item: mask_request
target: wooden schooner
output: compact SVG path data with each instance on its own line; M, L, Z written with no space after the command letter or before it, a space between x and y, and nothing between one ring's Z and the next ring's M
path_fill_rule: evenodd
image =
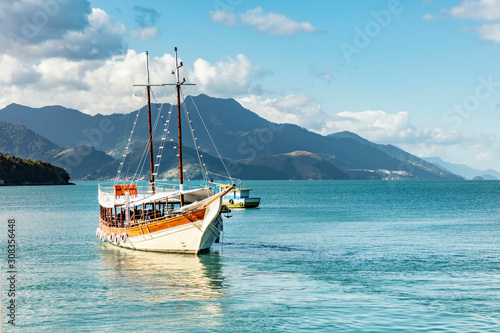
M100 184L98 196L100 208L100 217L96 235L103 241L120 247L146 251L198 254L209 249L218 240L223 228L222 212L228 210L222 203L222 197L234 188L234 184L217 193L208 186L188 186L184 185L182 149L181 108L181 85L189 85L184 80L180 80L179 70L183 65L178 63L177 48L175 48L175 70L176 84L161 84L161 86L170 85L175 86L177 98L177 147L179 167L179 185L161 184L155 180L155 167L159 167L159 162L154 164L153 147L153 135L151 119L151 86L149 78L149 58L147 58L147 84L141 86L146 86L149 135L147 149L149 150L150 178L149 184L144 186L137 185L137 181L124 184ZM164 136L162 138L159 151L163 149ZM120 166L119 173L124 162L124 158Z

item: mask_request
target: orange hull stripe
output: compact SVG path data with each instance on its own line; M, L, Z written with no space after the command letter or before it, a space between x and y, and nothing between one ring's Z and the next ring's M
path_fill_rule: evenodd
M205 214L206 209L202 209L195 212L181 216L172 218L167 218L163 220L151 223L146 225L142 224L138 226L128 228L124 228L108 227L104 221L100 219L99 225L101 229L109 235L113 233L116 235L120 235L126 233L128 237L141 236L139 235L152 233L176 227L198 221L202 220Z

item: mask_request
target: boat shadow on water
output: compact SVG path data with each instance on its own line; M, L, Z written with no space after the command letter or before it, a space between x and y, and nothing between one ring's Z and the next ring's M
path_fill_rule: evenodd
M212 252L197 256L182 254L174 254L138 251L116 247L107 243L97 243L99 260L102 268L100 274L104 283L113 288L112 292L116 298L141 299L153 302L188 301L195 300L217 299L223 296L222 286L223 282L221 258L217 252Z

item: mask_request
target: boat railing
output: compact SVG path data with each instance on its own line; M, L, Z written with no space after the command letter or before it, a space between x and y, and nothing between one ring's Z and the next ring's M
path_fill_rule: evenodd
M151 184L143 185L135 185L133 191L129 187L118 195L117 194L115 188L116 185L112 183L108 183L104 184L99 184L98 194L99 202L111 205L115 203L118 198L123 198L126 192L129 194L131 199L144 198L153 195L153 188ZM154 193L169 193L177 191L181 188L179 184L168 184L156 183L154 186ZM197 185L183 185L182 187L183 191L194 189L198 189L203 186Z
M164 213L160 212L157 213L156 217L153 216L152 211L149 211L147 214L143 215L140 213L134 216L130 219L128 223L128 227L134 227L146 225L158 222L166 219L174 217L179 216L179 211L168 211ZM115 227L122 228L126 226L127 224L126 220L116 217L111 216L106 219L100 218L101 223L109 227ZM190 209L184 212L191 213L203 208L203 205L195 205L197 206L190 207Z

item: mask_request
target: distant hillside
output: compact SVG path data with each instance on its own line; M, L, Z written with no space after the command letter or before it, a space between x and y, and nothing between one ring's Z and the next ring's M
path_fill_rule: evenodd
M500 179L500 173L496 171L491 169L485 170L480 170L472 168L466 165L460 164L455 164L446 162L438 157L429 157L423 159L445 170L447 170L463 177L466 179L473 179L477 177L487 180L496 180Z
M126 156L122 170L121 177L125 178L134 176L136 173L140 175L148 174L145 179L149 179L149 155L146 152L146 161L141 168L141 160L145 149L145 145L132 151ZM163 151L162 158L158 172L159 176L155 178L161 179L172 180L178 178L178 163L177 150L174 150L171 145L167 145ZM194 149L187 147L183 147L183 158L185 173L184 175L186 179L202 179L201 170L199 164L197 155ZM121 160L113 160L101 166L94 174L99 178L112 178L116 176ZM225 175L226 173L219 159L212 156L204 152L203 160L211 172L218 173ZM153 142L154 152L155 157L158 153L159 141Z
M229 170L232 177L244 179L295 179L299 180L308 179L350 179L351 177L317 155L305 152L293 152L293 153L271 156L259 156L254 159L240 160L224 159L224 163ZM159 179L174 180L178 179L178 166L177 151L170 148L164 151L159 173ZM186 179L198 180L203 178L196 151L189 147L183 147L183 159ZM208 169L210 178L217 179L228 176L224 167L219 159L207 153L203 153L203 161ZM134 175L138 168L145 147L141 147L127 155L122 172L122 177L129 177ZM116 176L120 161L114 160L96 170L95 175L102 178L111 178ZM149 173L148 159L142 169ZM158 147L158 142L154 142L154 147Z
M49 163L40 161L39 160L35 161L30 159L22 159L9 154L0 154L0 180L4 181L5 185L68 185L70 177L66 171L63 168L57 167Z
M40 108L33 108L17 104L11 104L0 111L0 120L22 124L39 134L62 147L67 148L73 148L78 146L91 144L98 149L106 151L111 147L106 144L110 143L113 148L116 140L116 134L118 133L122 136L126 133L122 128L127 122L127 115L118 115L104 116L100 115L92 116L73 109L66 108L61 106L48 106ZM109 120L111 124L107 121L103 121L104 117ZM119 132L113 130L117 128Z
M205 124L221 155L238 166L235 170L245 173L240 177L244 179L270 175L275 171L279 173L272 177L289 178L296 170L298 175L307 176L308 172L286 163L278 164L279 160L293 158L298 165L303 156L284 156L292 152L301 151L314 154L344 173L332 173L321 167L317 177L325 177L329 174L342 178L346 174L353 179L431 179L452 180L461 178L439 168L434 165L393 146L372 143L352 133L347 132L324 136L292 124L277 124L266 120L249 110L244 108L233 99L220 99L202 95L194 97L186 97L186 102L199 145L206 155L217 155L205 130ZM100 115L92 116L58 106L53 106L36 109L12 104L0 111L0 119L19 122L63 147L72 148L82 145L92 145L96 150L105 152L116 158L120 158L127 138L137 115L138 110L126 115ZM139 114L134 138L128 144L132 150L141 147L146 143L147 133L147 113L144 107ZM91 177L107 177L113 172L105 170L118 162L109 160L94 163L96 170ZM187 120L184 119L183 144L189 147L194 148ZM161 107L164 120L168 118L168 112L172 106L168 104L152 106L152 118L156 120L157 108ZM178 129L174 125L169 127L170 138L176 138ZM158 140L164 128L161 123L153 139ZM270 169L266 162L285 169ZM163 174L166 178L173 176L167 170L163 170ZM202 113L204 125L198 116L197 109ZM79 177L85 175L87 171L78 171Z
M63 149L49 140L20 124L15 124L4 121L0 121L0 153L8 153L23 158L39 159L45 161L50 161L53 156Z
M410 174L414 177L409 177L407 178L437 180L457 180L464 179L459 175L457 175L452 172L443 169L429 162L392 145L384 145L371 142L351 132L346 131L330 134L328 137L336 139L342 138L355 140L366 146L369 146L382 152L389 157L397 160L398 165L396 169L391 169L375 172L377 171L371 172L381 174L382 178L387 178L388 171L394 171L393 173L398 179L396 171L407 174ZM403 175L402 178L406 178Z
M40 108L33 108L17 104L11 104L0 111L0 120L22 124L62 147L69 148L89 144L102 151L111 152L116 156L122 152L123 144L128 135L137 116L138 110L127 114L96 115L92 116L73 109L69 109L61 106L48 106ZM233 99L219 99L200 95L193 98L198 108L202 111L204 120L218 145L224 150L224 144L228 133L250 131L256 128L267 126L271 123L243 107ZM191 97L186 99L195 128L199 129L198 134L201 143L208 143L202 148L214 154L213 148L205 131L201 131L203 126L195 110ZM135 132L136 148L145 143L148 134L147 119L147 110L144 106L140 111ZM156 119L159 109L166 116L171 107L171 104L152 104L152 120ZM185 140L187 145L193 147L192 141L186 130ZM154 137L155 140L159 139L162 133L161 128ZM188 127L187 120L183 119L184 128ZM176 128L172 128L172 136L176 136Z
M97 150L92 147L78 147L65 150L44 137L27 128L23 125L10 123L5 121L0 121L0 152L13 155L22 158L28 158L34 160L42 160L63 168L70 174L73 179L97 179L96 174L101 174L100 167L115 160L105 153Z
M301 151L295 151L290 153L270 156L259 156L253 159L241 160L241 163L252 167L257 166L266 167L270 170L256 179L275 179L314 180L339 179L352 179L349 175L317 155L309 152ZM252 179L250 170L250 179Z
M107 176L104 178L109 178L111 170L106 169L106 165L115 161L112 157L101 151L99 151L92 147L88 146L81 146L74 148L65 150L60 152L52 157L51 160L53 164L64 167L70 174L72 178L84 180L94 180L102 177L103 174ZM116 169L112 171L116 172Z

